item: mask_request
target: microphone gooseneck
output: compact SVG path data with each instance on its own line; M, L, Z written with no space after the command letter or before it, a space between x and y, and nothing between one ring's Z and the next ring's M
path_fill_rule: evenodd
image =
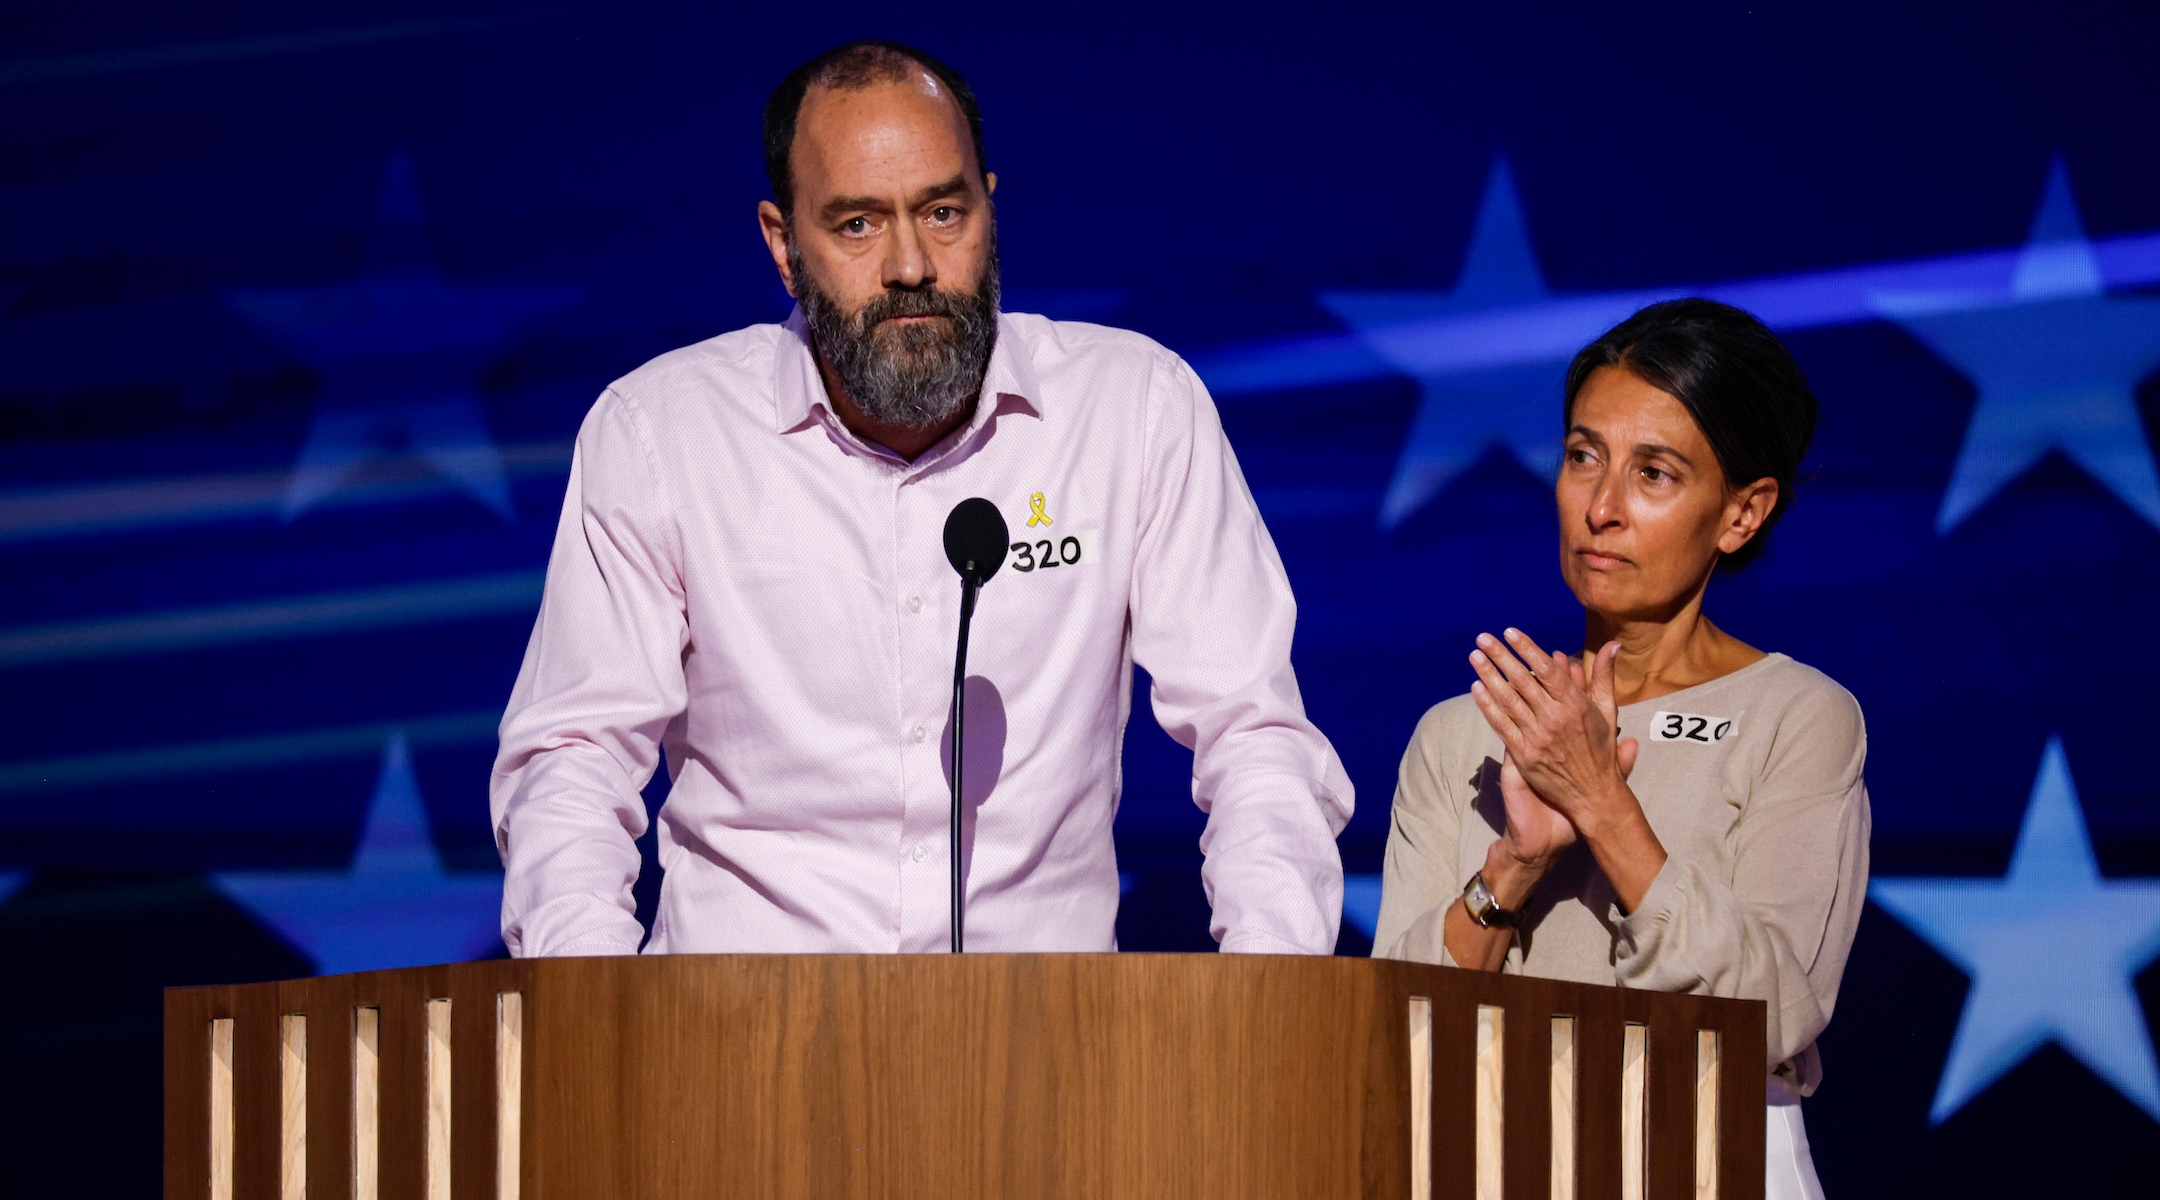
M968 638L979 589L1001 567L1008 550L1009 529L994 503L977 496L960 502L950 513L944 527L943 540L948 560L960 577L962 586L954 677L950 748L951 774L950 853L951 904L951 951L956 954L964 951L964 881L962 855L964 703Z

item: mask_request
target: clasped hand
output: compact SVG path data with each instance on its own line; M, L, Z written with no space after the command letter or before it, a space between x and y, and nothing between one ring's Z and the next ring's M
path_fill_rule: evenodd
M1482 714L1506 748L1500 776L1507 818L1504 850L1518 862L1540 874L1566 846L1585 836L1594 840L1601 823L1641 811L1626 783L1639 749L1635 739L1618 739L1612 663L1619 643L1607 643L1593 659L1589 671L1566 655L1545 652L1519 630L1507 629L1503 640L1482 634L1469 659L1479 678L1470 691Z

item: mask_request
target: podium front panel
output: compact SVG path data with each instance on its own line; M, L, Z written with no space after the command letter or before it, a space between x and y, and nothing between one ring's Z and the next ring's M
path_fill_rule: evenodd
M166 995L166 1196L268 1200L545 1200L704 1197L1294 1197L1758 1200L1763 1184L1763 1015L1761 1003L1643 993L1378 960L1228 955L658 956L488 962L244 986L174 989ZM305 1016L305 1105L281 1102L284 1017ZM1646 1049L1633 1111L1622 1079L1628 1026ZM230 1085L212 1068L216 1021L230 1021ZM1569 1079L1556 1074L1554 1018L1567 1021ZM1638 1155L1623 1154L1623 1116L1643 1132ZM1426 1025L1416 1041L1431 1068L1413 1073L1413 1014ZM1571 1156L1570 1191L1554 1188L1553 1163ZM288 1172L297 1136L305 1174Z

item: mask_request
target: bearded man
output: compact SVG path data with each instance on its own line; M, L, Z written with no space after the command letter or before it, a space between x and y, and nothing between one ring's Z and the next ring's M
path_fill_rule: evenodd
M1200 382L1182 360L1138 334L999 311L994 220L976 99L959 74L915 49L863 41L838 48L791 73L765 109L766 161L774 198L758 206L763 235L797 309L784 325L754 326L661 356L607 389L581 427L540 613L502 727L490 805L506 873L503 937L515 956L638 953L643 935L631 899L647 817L640 792L665 755L673 787L657 819L663 885L648 952L929 952L948 946L950 673L960 589L942 550L943 520L960 499L982 495L1000 507L1016 540L975 615L966 695L964 867L969 947L997 951L1110 951L1120 890L1112 838L1134 662L1151 674L1156 719L1194 754L1193 798L1209 816L1200 844L1216 939L1227 952L1331 953L1343 884L1335 839L1352 812L1352 788L1332 748L1305 717L1289 661L1295 610L1284 572Z

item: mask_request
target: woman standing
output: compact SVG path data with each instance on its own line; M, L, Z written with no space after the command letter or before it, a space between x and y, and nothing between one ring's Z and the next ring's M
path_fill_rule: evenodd
M1793 497L1795 472L1815 430L1817 403L1785 347L1746 312L1693 298L1651 305L1580 351L1565 376L1565 451L1556 486L1562 577L1587 612L1583 655L1548 653L1516 629L1477 638L1470 694L1439 704L1423 717L1400 768L1375 946L1379 956L1643 989L1759 999L1768 1002L1769 1198L1821 1198L1798 1105L1822 1076L1815 1041L1828 1022L1865 896L1869 826L1863 719L1854 698L1826 676L1781 654L1765 654L1717 628L1702 611L1711 576L1752 562Z

